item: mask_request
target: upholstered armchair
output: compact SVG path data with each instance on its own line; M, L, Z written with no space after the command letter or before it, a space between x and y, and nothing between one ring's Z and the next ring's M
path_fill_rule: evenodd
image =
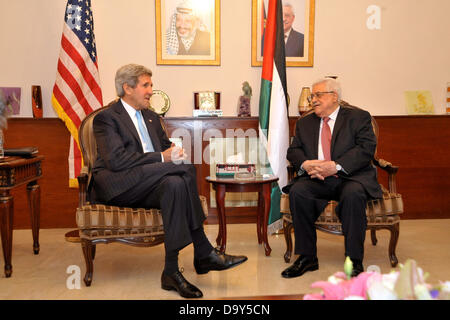
M126 244L135 246L146 247L158 245L164 241L164 232L162 218L159 209L150 209L112 206L100 204L92 204L89 202L88 189L91 173L97 154L97 147L93 130L93 120L96 115L109 106L97 110L88 115L82 122L79 129L79 141L84 161L84 165L78 178L79 188L79 203L76 213L76 222L79 230L79 234L86 265L86 273L84 279L86 286L90 286L92 281L93 273L93 261L95 257L96 245L100 243L120 242ZM205 197L200 196L203 210L206 216L208 211ZM164 129L164 125L161 119Z
M386 229L390 231L390 239L388 251L389 258L392 268L398 264L398 260L396 256L396 248L399 236L400 213L403 213L403 205L402 196L396 192L396 174L399 168L387 161L379 158L376 151L372 162L376 167L386 172L388 176L388 189L381 185L383 193L383 199L369 200L366 207L367 221L367 228L371 233L371 240L373 245L377 245L376 231L382 229ZM335 201L330 201L315 223L316 229L333 234L342 235L342 226L336 214L335 209L338 203ZM293 230L292 218L289 206L289 194L282 194L281 205L281 211L283 215L283 226L287 249L284 255L285 262L289 262L291 258L293 248L291 231ZM372 126L378 141L378 125L372 116ZM288 166L288 175L290 180L295 177L294 167ZM343 103L347 107L354 107L345 102ZM314 111L310 111L302 116L305 116Z

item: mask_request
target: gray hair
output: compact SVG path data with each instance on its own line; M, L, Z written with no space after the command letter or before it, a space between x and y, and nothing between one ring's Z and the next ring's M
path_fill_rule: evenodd
M336 92L338 96L338 101L341 101L342 97L342 91L340 83L336 80L332 78L323 78L314 82L312 86L313 87L320 84L325 83L326 85L326 90Z
M115 80L115 84L116 92L119 97L124 97L125 93L123 86L126 82L130 87L135 88L138 82L138 78L143 75L147 75L151 77L152 75L152 71L144 66L135 64L130 64L120 67L116 73Z
M293 15L295 16L295 13L294 8L291 3L287 2L283 2L282 6L285 7L289 7L291 10Z

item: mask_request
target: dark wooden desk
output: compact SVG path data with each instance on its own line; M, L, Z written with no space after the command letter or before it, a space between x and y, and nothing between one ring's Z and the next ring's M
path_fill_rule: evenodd
M40 249L39 244L40 198L40 187L36 181L42 177L41 163L44 158L43 156L37 156L32 158L8 157L0 159L0 228L3 252L5 264L4 268L6 277L10 277L12 273L12 266L11 262L12 252L12 244L13 226L14 204L13 197L10 193L10 190L27 183L27 193L30 211L33 241L33 248L34 254L38 254Z
M226 248L227 235L226 228L225 201L225 192L258 192L257 225L257 236L259 245L263 242L266 256L269 256L272 250L269 245L267 235L267 226L271 202L271 197L272 183L277 181L279 177L264 178L256 178L248 180L237 180L233 178L223 178L209 177L209 176L205 179L212 184L213 188L216 192L216 198L219 223L219 233L216 242L222 252L225 252Z

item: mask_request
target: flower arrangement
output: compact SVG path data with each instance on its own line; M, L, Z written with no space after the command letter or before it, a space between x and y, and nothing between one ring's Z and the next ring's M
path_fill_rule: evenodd
M418 267L416 261L409 259L404 265L400 265L399 271L392 270L389 274L381 274L377 272L362 272L357 277L351 278L352 264L351 260L347 257L344 266L344 272L338 272L328 278L328 281L319 281L312 284L311 288L321 288L323 292L319 293L308 294L304 296L304 300L450 300L450 281L442 282L439 285L433 286L425 282L428 274Z

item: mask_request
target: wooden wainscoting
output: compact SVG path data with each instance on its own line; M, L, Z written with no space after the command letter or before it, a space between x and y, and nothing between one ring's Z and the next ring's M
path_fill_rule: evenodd
M450 150L448 146L450 139L450 116L443 115L433 116L376 116L380 131L378 150L379 156L400 167L397 180L397 191L403 195L405 208L404 219L450 218ZM5 132L5 146L10 148L25 146L37 146L41 154L45 156L43 163L43 177L40 181L41 189L41 228L66 228L75 227L75 211L78 200L77 190L68 187L68 168L69 134L62 121L55 118L38 119L24 118L11 118L8 122L8 128ZM241 129L245 132L258 132L258 117L246 118L229 117L211 118L170 117L164 119L169 135L182 136L184 145L192 162L202 164L196 164L199 193L206 196L209 203L210 189L205 179L210 173L209 165L202 161L205 148L209 145L209 135L220 133L224 138L229 130ZM30 228L27 199L25 189L15 191L15 207L14 228ZM228 223L244 223L256 221L256 207L237 207L227 209ZM215 208L210 208L207 223L212 224L217 223L217 213ZM296 118L292 117L290 121L290 131L292 136ZM383 184L387 185L387 177L380 175Z
M45 157L42 163L43 178L38 181L41 188L41 217L40 224L41 228L58 228L75 227L75 212L78 202L78 189L69 188L68 167L68 160L70 137L69 133L64 124L60 119L52 118L36 119L30 118L10 118L8 121L8 129L4 131L5 137L5 148L13 148L27 146L35 146L39 148L39 152ZM26 185L14 190L14 229L26 229L31 228L27 198L26 193Z

